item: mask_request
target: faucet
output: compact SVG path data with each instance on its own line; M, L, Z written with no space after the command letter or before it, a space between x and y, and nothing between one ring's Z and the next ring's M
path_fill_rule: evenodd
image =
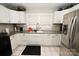
M37 23L36 26L36 30L39 30L39 23Z
M36 23L36 29L33 31L37 32L41 27L40 28L39 23Z

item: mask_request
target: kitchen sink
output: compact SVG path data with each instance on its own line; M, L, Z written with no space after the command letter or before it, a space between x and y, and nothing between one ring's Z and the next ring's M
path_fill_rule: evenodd
M37 31L37 33L43 33L45 31Z

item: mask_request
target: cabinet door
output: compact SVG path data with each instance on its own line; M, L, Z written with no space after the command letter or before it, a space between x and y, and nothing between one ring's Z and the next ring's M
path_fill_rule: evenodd
M41 45L42 43L41 39L43 38L40 36L42 34L29 34L29 41L28 39L29 44L34 45Z
M14 50L18 45L18 41L16 39L16 35L13 35L10 37L12 50Z
M44 41L44 45L52 45L59 46L61 42L60 40L60 36L57 34L46 34L45 37Z
M28 45L30 44L30 34L25 34L25 44Z
M63 19L63 12L60 11L56 11L54 14L54 18L53 23L62 23Z
M41 45L43 45L44 35L45 34L38 34L38 35L37 39L38 37L37 41L38 39L38 44Z
M20 22L19 19L19 12L17 11L11 10L9 11L10 15L10 23L19 23Z
M19 17L20 23L25 23L26 20L24 19L26 19L25 12L23 12L19 11Z
M9 9L6 8L0 5L0 23L9 23Z
M25 35L20 33L18 33L17 36L18 41L19 45L25 45L25 41L26 43L25 39Z
M37 44L37 38L38 36L34 34L29 34L29 44L33 45Z
M44 37L43 41L44 39L43 44L44 45L50 45L51 44L52 46L51 41L52 43L51 39L50 34L44 34L43 39Z

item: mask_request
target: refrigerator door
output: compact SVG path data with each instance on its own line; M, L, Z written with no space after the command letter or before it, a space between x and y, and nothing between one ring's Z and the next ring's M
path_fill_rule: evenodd
M67 48L70 48L69 45L70 40L69 42L70 39L69 39L71 27L74 19L75 14L75 10L74 12L69 13L64 16L63 23L63 31L61 43ZM65 29L64 30L64 28L65 28Z
M75 36L76 24L77 16L75 16L75 17L72 24L70 32L69 41L70 50L71 49L75 48L74 47L73 42L75 39L74 40Z
M76 24L75 31L74 35L75 33L74 38L72 41L72 47L73 49L72 50L76 52L73 54L79 55L79 11L77 11L77 15ZM72 38L73 38L73 37L72 36Z

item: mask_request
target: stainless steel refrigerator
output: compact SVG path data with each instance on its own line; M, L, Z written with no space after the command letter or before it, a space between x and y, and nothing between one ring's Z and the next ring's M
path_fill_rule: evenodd
M61 46L62 48L62 46L68 49L72 52L73 55L79 55L79 10L77 10L72 12L71 12L65 15L64 14L63 23L62 31L63 29L62 34ZM62 50L61 48L60 53ZM63 54L62 52L61 56ZM64 50L64 52L65 52L65 51ZM67 53L67 52L66 51L66 53Z

